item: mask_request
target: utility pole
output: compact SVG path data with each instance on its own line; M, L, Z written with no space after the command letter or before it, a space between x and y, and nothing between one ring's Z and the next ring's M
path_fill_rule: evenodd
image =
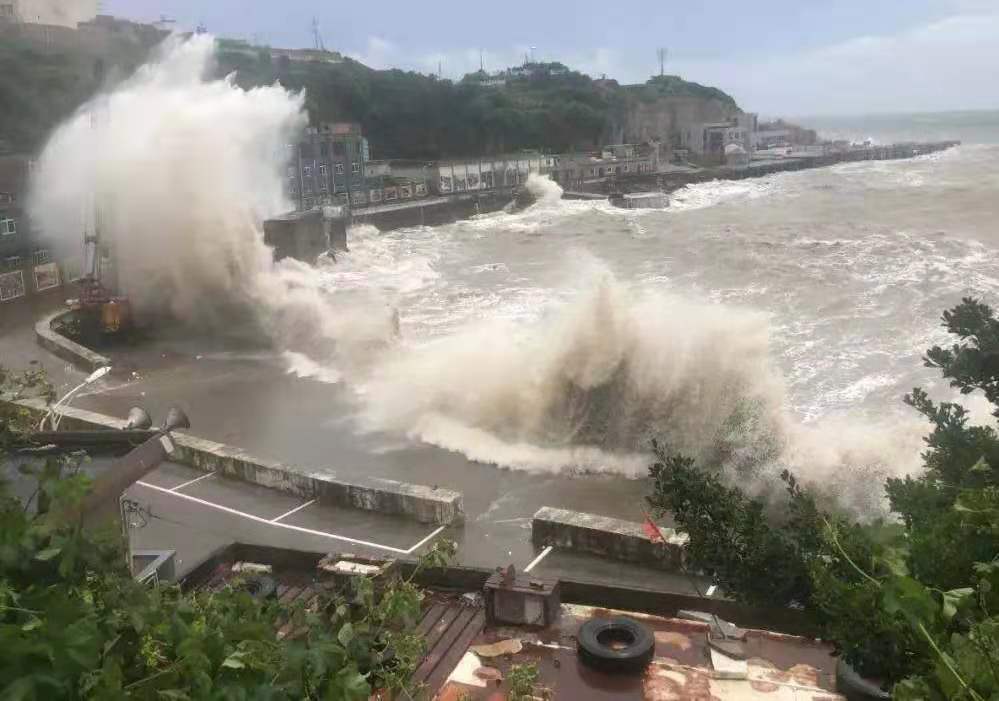
M664 68L666 61L668 57L668 49L664 47L657 49L657 55L659 63L659 76L662 77L664 76Z
M480 47L480 72L484 73L484 64L483 55L483 51Z
M314 49L321 51L325 51L325 48L320 31L319 24L315 15L312 19L312 29L314 44Z

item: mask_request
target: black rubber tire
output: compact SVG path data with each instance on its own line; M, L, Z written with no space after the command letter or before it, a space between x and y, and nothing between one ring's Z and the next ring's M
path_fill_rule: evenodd
M613 674L637 674L645 670L654 657L655 641L653 633L645 626L633 620L625 618L604 619L596 618L583 623L577 635L577 646L578 656L581 662L592 669ZM619 645L611 646L610 641L616 641Z
M836 679L837 691L851 701L875 701L891 699L891 694L883 690L875 683L862 677L842 658L838 658L836 670Z
M262 600L272 597L276 597L277 587L277 583L272 577L265 575L252 575L245 578L242 587L254 598Z

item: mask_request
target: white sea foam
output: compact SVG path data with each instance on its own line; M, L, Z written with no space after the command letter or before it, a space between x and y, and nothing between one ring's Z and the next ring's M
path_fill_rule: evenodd
M789 198L845 185L860 191L872 177L887 191L899 190L897 172L864 164L809 175L794 173L749 180L695 184L675 193L670 215L621 212L601 202L563 201L557 184L534 176L527 184L539 201L524 211L479 217L447 227L420 227L385 235L368 226L350 230L350 251L331 264L314 267L288 259L276 265L263 241L260 220L289 207L282 194L285 146L304 124L303 97L274 86L244 92L230 81L206 79L213 49L209 37L197 37L168 46L161 58L60 126L40 158L29 208L44 232L74 250L97 201L104 212L102 231L117 247L124 286L140 311L168 311L193 323L228 323L232 309L252 314L279 346L290 373L328 383L347 382L356 390L361 423L368 429L415 437L486 463L533 471L608 471L635 477L644 473L649 440L655 436L742 484L765 490L784 466L860 513L878 511L882 477L918 469L923 422L886 413L880 421L831 415L832 411L892 388L893 369L875 364L869 354L898 350L917 355L936 328L935 319L875 344L858 332L840 337L834 324L860 312L880 324L879 313L926 304L928 284L956 299L968 288L999 292L989 251L961 242L846 227L754 238L717 226L740 257L729 279L674 295L673 269L703 271L726 261L702 261L703 249L672 233L684 220L707 221L710 208L771 198L776 207ZM617 277L599 261L564 254L577 244L574 220L600 231L590 244L641 261ZM820 311L793 306L812 280L860 288L854 297L819 301ZM939 159L899 169L910 190L939 186L938 169L958 167ZM780 333L786 354L773 353L769 314L726 304L734 300L781 306ZM796 416L787 384L818 395ZM749 281L744 267L773 261L771 277ZM570 282L552 285L551 260L563 260ZM785 378L773 364L778 356L794 365ZM666 276L661 261L676 256ZM697 231L702 247L713 233ZM495 279L524 276L489 288ZM532 279L531 265L547 266ZM525 246L514 254L512 238ZM482 244L479 258L467 252Z

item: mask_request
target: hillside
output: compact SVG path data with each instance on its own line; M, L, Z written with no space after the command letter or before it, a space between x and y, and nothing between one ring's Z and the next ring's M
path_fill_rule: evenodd
M54 28L48 32L26 31L39 25L14 26L0 24L0 151L31 152L41 147L51 130L100 89L130 74L148 58L150 45L134 32L122 31L112 36L103 36L94 32L83 34L64 28Z
M734 99L719 90L689 82L675 76L658 77L641 86L622 86L612 80L596 80L559 64L530 64L503 74L504 87L484 86L485 74L470 74L457 82L400 70L375 71L349 59L337 64L306 64L272 60L265 49L253 56L244 51L228 51L220 48L219 73L236 72L238 82L246 87L279 81L289 89L305 88L312 121L358 121L370 141L374 157L425 159L494 153L530 148L561 152L594 147L603 143L668 138L669 130L687 118L710 121L738 111ZM654 118L661 112L666 118Z
M222 39L219 43L217 72L220 76L235 72L237 83L245 87L280 83L291 90L305 89L311 121L355 121L361 123L376 158L432 159L503 152L531 148L560 152L590 148L604 143L664 138L684 119L714 119L737 110L734 99L719 90L668 76L637 86L621 86L614 80L596 80L559 64L530 64L505 74L506 84L501 87L483 85L479 73L455 81L399 70L376 71L348 58L339 63L306 63L272 58L268 49ZM102 56L68 46L40 51L37 43L5 36L0 43L0 149L28 151L38 149L51 129L112 77L127 74L147 54L139 49Z

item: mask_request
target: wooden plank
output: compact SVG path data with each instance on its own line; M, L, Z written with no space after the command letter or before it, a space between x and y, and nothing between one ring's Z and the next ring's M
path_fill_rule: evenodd
M304 603L308 601L316 593L311 585L307 585L307 586L300 588L298 592L291 597L287 602L288 603L296 602L296 601Z
M424 637L435 623L439 621L444 612L446 607L443 603L437 603L428 610L418 625L415 633L420 637Z
M425 681L432 674L448 651L476 615L479 609L455 607L451 610L459 611L457 617L453 619L445 632L430 649L413 675L413 681L417 683Z
M435 668L426 679L428 693L431 698L443 685L450 674L466 652L470 644L484 628L486 618L484 609L477 609L475 614L464 629L449 647Z
M290 586L285 592L284 594L279 596L279 601L286 603L289 603L302 592L302 587L294 586Z
M461 606L453 606L447 608L438 622L437 621L425 636L426 644L426 648L428 651L433 648L448 629L459 614L461 610Z

